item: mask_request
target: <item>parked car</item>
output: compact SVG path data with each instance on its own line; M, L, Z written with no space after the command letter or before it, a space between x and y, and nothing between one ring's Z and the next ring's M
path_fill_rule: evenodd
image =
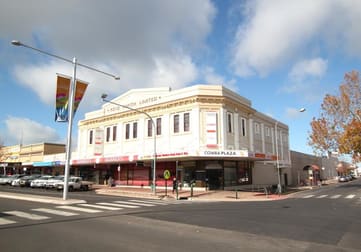
M68 191L79 190L87 191L91 189L93 182L87 181L83 181L81 177L70 177L68 183ZM60 182L55 184L55 188L58 190L63 190L64 186L64 181Z
M25 176L21 178L20 179L19 183L21 187L30 187L30 183L34 180L42 176L39 174L35 174L33 175Z
M13 179L11 182L11 186L20 186L20 179L22 178L15 178L17 179Z
M345 176L340 176L338 180L340 182L347 182L350 180Z
M64 181L64 175L60 175L49 179L46 181L44 186L46 189L50 189L55 188L55 186L56 184Z
M33 188L44 188L46 183L49 179L53 178L54 176L49 175L46 175L42 176L34 180L30 183L30 186Z
M4 185L7 184L7 183L9 176L3 175L5 176L0 177L0 185Z
M346 177L348 180L349 181L353 180L353 177L351 175L347 175Z
M13 174L15 175L11 175L3 178L0 178L0 184L5 185L11 185L13 180L20 178L26 175L24 174Z

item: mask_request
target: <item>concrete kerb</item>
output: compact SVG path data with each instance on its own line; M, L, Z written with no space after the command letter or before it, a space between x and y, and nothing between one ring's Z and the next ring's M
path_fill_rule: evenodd
M289 195L266 195L261 193L251 192L241 192L229 191L204 191L194 192L192 197L189 191L181 191L178 195L179 200L206 201L210 202L213 201L226 202L249 201L265 201L280 200L285 199L289 197ZM157 191L156 195L150 192L146 189L135 188L127 187L102 187L95 190L97 194L116 196L146 198L164 200L176 200L176 194L171 191L166 195L164 190Z
M238 192L237 196L235 191L211 191L195 192L192 198L189 191L183 191L179 193L178 198L180 200L205 201L212 202L226 202L249 201L263 201L282 200L287 198L291 195L311 188L304 187L291 193L279 195L275 194L266 195L261 193L249 192ZM98 194L105 195L129 197L165 200L176 200L176 194L170 191L166 196L164 191L157 191L156 195L146 189L142 190L134 188L125 188L117 187L113 188L107 187L102 187L94 190ZM72 199L64 200L61 198L44 196L29 194L23 194L4 192L0 192L0 198L4 198L21 200L45 203L65 205L86 203L86 200Z
M8 193L0 192L0 198L4 198L20 200L36 202L63 205L77 204L86 203L86 201L84 200L72 199L64 200L60 198L44 196L36 195L23 194L13 193Z

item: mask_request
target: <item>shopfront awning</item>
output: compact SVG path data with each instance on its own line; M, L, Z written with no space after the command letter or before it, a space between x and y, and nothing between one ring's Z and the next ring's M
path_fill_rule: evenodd
M62 162L60 161L47 161L43 162L33 162L32 166L33 165L35 167L47 167L58 166L62 165Z

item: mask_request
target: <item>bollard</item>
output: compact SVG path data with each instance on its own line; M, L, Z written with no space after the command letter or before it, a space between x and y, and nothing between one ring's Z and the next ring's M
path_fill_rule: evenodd
M236 189L236 199L238 199L238 189Z
M267 199L269 197L268 194L268 192L267 187L264 187L264 189Z
M191 199L193 196L193 188L194 184L192 180L191 182Z

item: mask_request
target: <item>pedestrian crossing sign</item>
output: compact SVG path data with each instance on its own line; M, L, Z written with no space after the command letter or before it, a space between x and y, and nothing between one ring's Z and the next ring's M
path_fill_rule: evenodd
M164 179L168 180L169 179L171 175L169 170L165 170L163 176L164 174Z

